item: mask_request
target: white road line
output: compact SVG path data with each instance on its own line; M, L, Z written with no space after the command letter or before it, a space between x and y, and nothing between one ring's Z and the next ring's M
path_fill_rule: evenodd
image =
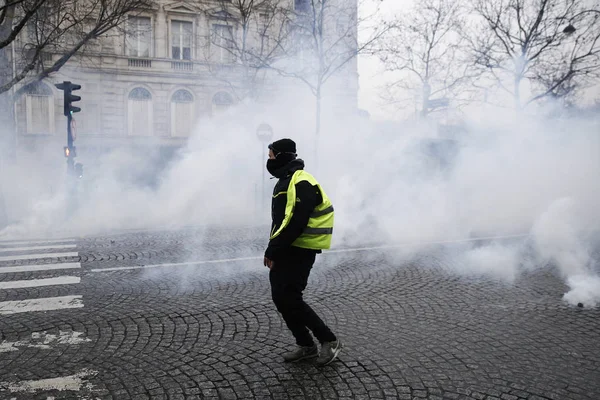
M5 247L0 247L0 253L5 252L10 252L29 251L33 250L36 251L40 250L57 249L72 249L78 246L74 244L67 244L65 245L58 245L40 246L18 247L9 248Z
M424 245L451 244L465 243L486 240L494 240L518 238L523 238L529 236L528 234L520 234L514 235L474 238L459 240L442 241L432 242L409 243L401 244L370 247L329 250L322 254L325 255L333 253L354 252L379 250ZM194 261L181 263L172 263L149 265L118 267L91 269L90 272L107 272L133 270L167 267L192 266L194 265L213 264L231 262L257 260L263 260L262 256L258 257L249 257L213 260Z
M0 387L7 388L9 392L22 392L33 393L39 391L48 391L52 390L65 391L80 391L84 386L88 389L92 389L92 385L88 383L85 383L86 378L96 375L97 371L85 369L76 374L68 376L52 378L48 379L32 380L23 381L14 383L10 382L1 382Z
M16 301L10 301L0 302L0 315L4 315L36 311L46 311L63 309L80 308L84 306L81 295L75 295L73 296L54 297L48 298L31 299Z
M16 266L0 267L0 274L13 273L26 272L54 270L73 269L77 269L81 268L81 263L58 263L56 264L50 264L28 265Z
M80 283L80 277L70 276L62 276L58 277L39 279L22 280L12 281L0 282L0 290L5 289L27 288L34 287L50 286L61 285L76 284Z
M34 254L22 255L4 256L0 257L0 261L24 260L34 259L38 259L66 257L78 257L78 252L68 252L66 253L52 253Z
M405 247L410 247L427 245L456 244L473 242L487 240L502 240L520 238L524 238L530 236L529 234L518 234L514 235L497 236L474 238L442 241L424 242L420 242L397 244L378 246L372 247L354 248L334 250L328 250L322 254L334 253L351 252L367 251L398 248Z

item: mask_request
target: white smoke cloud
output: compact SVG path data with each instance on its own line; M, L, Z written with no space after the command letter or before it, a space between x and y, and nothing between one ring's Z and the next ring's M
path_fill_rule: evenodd
M564 295L564 300L573 305L578 305L580 304L586 307L595 307L600 306L600 277L596 276L583 275L581 276L572 276L567 279L567 283L571 289L571 290Z
M523 261L524 247L499 241L480 247L465 246L453 267L458 274L486 276L512 283L524 269L544 266L547 259L555 264L571 290L564 298L569 303L598 304L597 263L593 251L600 221L600 210L597 205L600 194L600 137L594 124L576 118L547 120L543 118L491 112L467 115L468 131L441 154L446 158L446 165L430 155L422 139L440 139L430 126L409 123L384 133L377 125L326 112L318 148L319 164L315 167L314 141L313 98L287 92L266 105L236 107L228 115L200 121L187 145L160 175L155 185L146 185L141 177L155 175L155 157L121 148L93 161L85 161L86 175L82 182L78 210L65 220L66 207L61 183L49 191L48 184L64 174L63 158L52 170L31 158L27 169L15 169L3 176L3 187L16 187L9 194L12 217L18 221L0 233L2 239L46 235L59 229L75 234L88 235L117 229L174 228L189 225L230 227L268 225L269 206L261 202L265 146L256 138L255 129L263 121L269 122L275 129L275 138L290 137L297 141L299 154L307 163L307 170L316 175L336 207L336 230L333 247L410 243L413 254L425 249L430 242L459 240L477 236L528 234L535 253L535 261ZM268 179L265 186L267 201L274 182Z
M470 275L484 276L501 280L501 281L512 282L518 277L520 262L518 249L514 247L494 243L496 244L476 248L466 251L458 264L460 269L459 272Z
M564 297L564 300L573 305L580 303L593 306L597 305L600 301L600 277L596 268L599 261L594 259L591 254L594 245L593 236L598 230L598 223L597 214L590 213L583 205L572 198L563 198L555 201L549 207L540 217L534 226L532 232L535 239L536 248L540 259L547 260L555 264L571 289Z

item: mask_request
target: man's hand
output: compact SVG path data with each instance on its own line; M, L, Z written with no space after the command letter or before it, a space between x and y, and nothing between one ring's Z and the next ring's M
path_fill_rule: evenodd
M269 259L266 257L264 257L264 266L268 267L271 270L274 265L274 261Z

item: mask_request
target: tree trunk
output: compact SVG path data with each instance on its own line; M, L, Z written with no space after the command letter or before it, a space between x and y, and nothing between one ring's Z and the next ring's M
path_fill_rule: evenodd
M322 102L321 86L322 85L318 85L316 93L316 108L315 131L315 137L314 142L315 150L314 148L315 166L315 172L318 168L319 162L319 142L321 127Z
M6 208L5 194L6 186L4 182L4 176L6 175L7 167L10 163L14 162L16 155L16 134L14 124L14 107L11 90L0 94L0 230L8 224L8 212ZM0 85L9 81L12 77L13 71L10 54L11 46L7 46L0 50ZM4 37L6 30L6 24L0 28L0 37Z
M424 120L428 117L429 111L429 101L431 93L431 88L427 81L425 82L423 86L422 93L422 98L423 96L422 103L421 116Z
M316 98L316 120L315 133L315 137L318 139L320 135L321 127L321 105L322 101L321 94L321 88L318 88Z
M14 129L13 108L12 97L10 92L6 92L0 95L0 230L8 224L8 212L6 208L5 194L7 173L8 166L16 160L16 141ZM5 67L0 65L0 69Z
M11 90L0 94L0 159L5 159L5 157L13 158L15 154L16 137L15 137L13 112L14 106ZM0 85L4 85L13 78L12 58L11 53L14 42L0 50ZM4 22L0 27L0 38L4 38L9 35L12 25L12 13L10 9Z
M517 112L521 110L521 101L520 90L521 76L517 75L516 77L515 75L514 90L514 103L515 109Z

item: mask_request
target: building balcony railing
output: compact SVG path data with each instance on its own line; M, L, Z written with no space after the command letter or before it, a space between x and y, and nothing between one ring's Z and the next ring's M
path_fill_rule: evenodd
M137 58L114 56L113 62L104 63L102 68L114 68L121 70L138 71L136 70L161 74L163 73L168 74L179 73L187 75L191 74L195 75L216 73L230 75L234 75L241 72L243 67L238 64L210 64L206 62L202 62L183 60L177 60L161 58L154 58L150 59L144 58ZM106 62L107 57L103 56Z
M194 64L193 62L185 61L171 61L171 69L177 71L193 71L194 69Z
M185 60L178 60L166 58L137 58L126 56L100 54L88 55L84 58L79 58L72 61L80 63L81 66L100 71L111 71L128 72L134 74L172 75L175 74L186 76L198 76L216 74L231 77L233 80L243 72L243 66L236 63L213 63Z
M128 65L129 67L138 68L152 68L152 60L146 59L129 58L128 61Z

